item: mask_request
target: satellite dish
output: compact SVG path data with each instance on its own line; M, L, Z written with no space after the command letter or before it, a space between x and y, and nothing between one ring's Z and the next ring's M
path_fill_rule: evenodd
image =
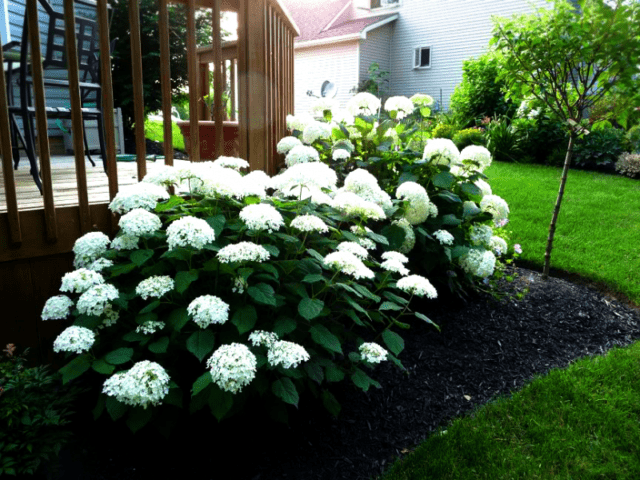
M334 98L337 94L337 89L336 85L332 82L331 82L327 80L325 81L324 81L321 87L321 97L330 98Z

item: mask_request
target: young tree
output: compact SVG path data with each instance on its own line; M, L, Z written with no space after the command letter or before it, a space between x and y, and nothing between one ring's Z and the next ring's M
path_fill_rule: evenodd
M510 96L522 98L533 96L542 102L567 125L569 139L559 190L549 229L543 273L543 280L548 278L553 240L570 164L574 142L579 135L588 134L581 123L586 111L613 88L631 93L638 88L638 74L640 70L640 3L636 0L556 0L553 9L539 9L536 14L515 16L510 19L495 19L492 43L506 58L499 77L507 83Z

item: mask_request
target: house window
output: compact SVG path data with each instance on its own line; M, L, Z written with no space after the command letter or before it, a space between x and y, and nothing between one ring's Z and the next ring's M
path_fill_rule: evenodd
M371 9L399 6L401 4L401 0L371 0Z
M5 1L0 3L0 40L3 45L11 41L9 26L9 19L7 5L8 2Z
M414 68L431 68L431 47L427 46L425 47L419 47L414 50Z

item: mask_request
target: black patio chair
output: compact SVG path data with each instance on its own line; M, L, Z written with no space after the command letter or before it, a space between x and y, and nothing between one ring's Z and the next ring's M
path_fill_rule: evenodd
M75 21L79 67L81 106L83 124L88 120L96 120L98 124L98 137L105 173L107 172L104 130L99 53L99 34L97 21L76 15ZM20 60L17 78L20 95L19 105L14 102L9 108L16 146L19 138L24 148L31 166L31 175L42 194L42 190L35 152L35 109L33 105L33 82L30 69L27 13L26 10L20 47ZM42 62L44 70L50 69L67 70L66 46L64 24L64 14L53 9L47 0L38 0L48 18L46 34L47 40L43 50L44 58ZM46 106L47 119L71 119L71 108ZM69 89L69 81L65 79L57 79L46 77L44 81L45 91L53 89ZM94 167L95 163L90 155L86 132L84 128L85 153ZM17 116L22 117L23 135L19 132ZM18 167L19 157L14 148L14 168ZM110 45L112 51L115 44L115 39ZM87 2L76 2L87 5Z

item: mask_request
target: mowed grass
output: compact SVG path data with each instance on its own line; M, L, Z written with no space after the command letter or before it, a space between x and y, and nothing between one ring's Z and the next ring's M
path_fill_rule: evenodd
M455 421L443 431L433 435L404 459L395 463L383 480L485 479L489 480L512 479L640 479L640 342L624 349L615 348L606 355L582 359L563 370L552 370L546 377L538 377L510 398L502 397Z
M640 181L620 176L583 171L570 170L558 219L551 256L551 267L580 275L605 284L612 290L625 294L634 304L640 304L640 282L638 278L640 271ZM504 198L510 206L508 230L512 231L512 243L519 243L524 251L519 258L532 265L542 269L549 228L560 184L561 169L553 167L495 162L485 171L494 194Z
M158 142L163 142L164 140L163 122L159 121L147 119L145 121L145 137L150 140ZM173 148L178 150L185 151L184 139L178 126L175 122L172 125L172 140Z
M511 396L505 396L478 408L471 414L455 419L446 429L446 434L435 433L414 451L393 465L383 480L439 479L640 479L640 341L626 348L615 348L605 355L582 359L563 370L554 369L546 376L537 376L525 387ZM640 286L637 278L640 271L640 182L623 177L570 170L558 222L551 259L551 266L604 284L640 305ZM512 233L512 243L520 243L523 249L521 259L542 269L548 230L559 187L561 172L559 168L536 165L520 165L494 162L485 172L494 193L507 201L511 210L508 228Z

